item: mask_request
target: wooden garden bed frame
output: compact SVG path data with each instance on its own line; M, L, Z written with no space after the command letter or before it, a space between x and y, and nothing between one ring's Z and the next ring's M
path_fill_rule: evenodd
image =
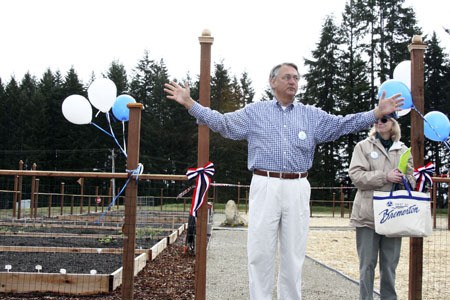
M121 267L110 274L72 274L24 272L0 272L0 293L48 293L78 295L89 295L110 293L122 284L123 271L123 267ZM148 260L152 261L170 244L174 243L187 227L187 224L183 224L169 235L161 240L150 249L136 249L135 251L138 255L134 261L134 277L146 266ZM45 247L33 247L1 246L0 251L29 252L55 252L78 253L98 253L96 248ZM123 249L119 248L102 248L102 253L112 253L119 254L123 253Z

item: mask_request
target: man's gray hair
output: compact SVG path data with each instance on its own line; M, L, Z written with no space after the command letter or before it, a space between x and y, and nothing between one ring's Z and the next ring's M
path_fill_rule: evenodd
M298 74L298 69L297 65L293 63L285 62L286 63L279 64L272 68L269 75L269 81L276 77L278 75L279 69L283 66L289 66L295 69L297 72Z

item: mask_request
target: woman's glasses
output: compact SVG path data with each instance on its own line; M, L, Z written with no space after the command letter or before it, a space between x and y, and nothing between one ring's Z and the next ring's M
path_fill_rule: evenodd
M380 120L383 124L387 123L388 119L389 118L384 117L382 118L376 121L378 122L376 122L377 124Z

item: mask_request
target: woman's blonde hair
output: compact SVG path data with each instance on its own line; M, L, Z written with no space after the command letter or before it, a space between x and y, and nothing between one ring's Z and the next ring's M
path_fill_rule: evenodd
M395 142L398 142L401 138L401 129L399 124L397 120L393 118L389 118L393 123L391 130L391 140ZM376 135L376 126L374 125L369 132L369 137L375 137Z

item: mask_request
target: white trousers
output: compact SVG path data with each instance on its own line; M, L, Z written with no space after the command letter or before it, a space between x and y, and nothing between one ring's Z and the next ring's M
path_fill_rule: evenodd
M275 260L278 242L279 242L280 260L277 291L279 300L301 300L301 281L302 269L304 261L309 224L309 216L310 212L309 203L311 191L309 182L306 178L292 179L280 179L254 175L250 186L249 203L248 246L247 244L250 300L272 300L272 295L275 273Z

